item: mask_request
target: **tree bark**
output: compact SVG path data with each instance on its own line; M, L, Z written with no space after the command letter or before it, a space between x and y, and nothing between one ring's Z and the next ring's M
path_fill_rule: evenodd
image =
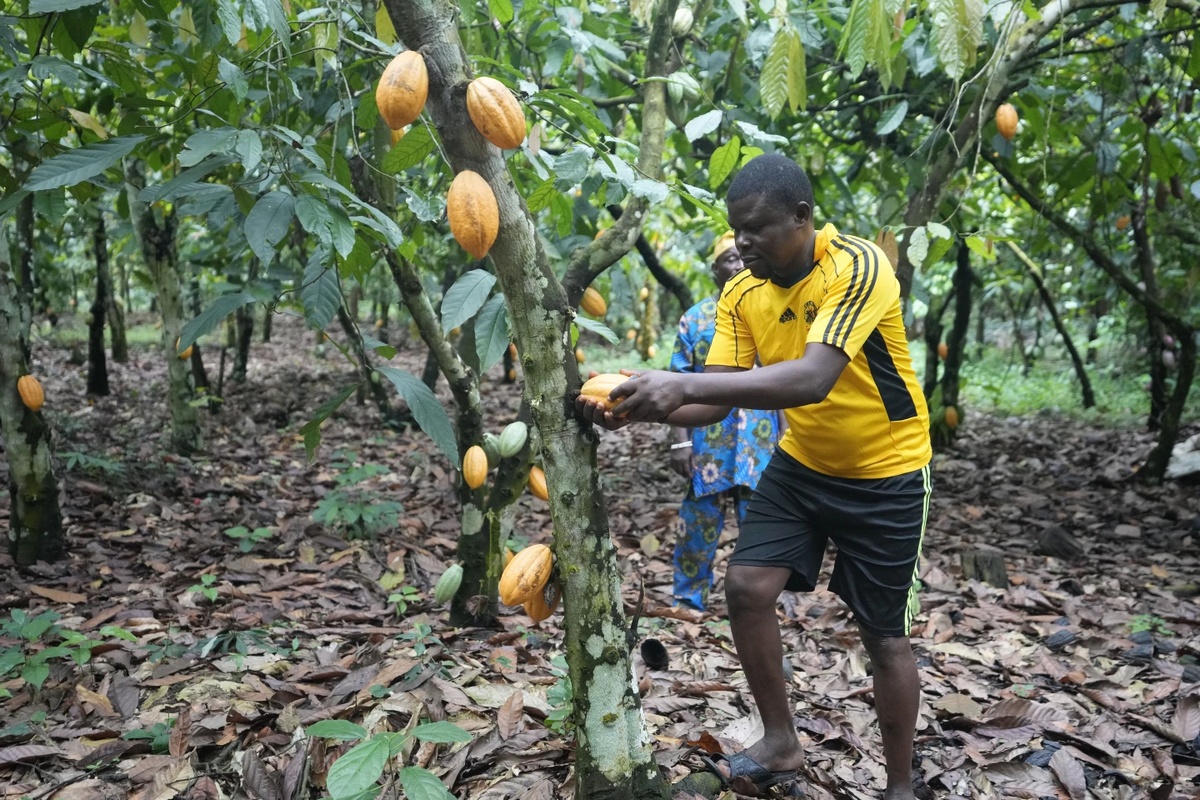
M262 343L268 343L271 341L273 316L275 311L269 306L264 309L264 318L262 332Z
M973 278L970 262L970 248L963 242L959 244L952 284L952 295L954 299L954 318L946 341L947 351L941 382L943 408L954 408L958 411L960 422L964 415L959 402L960 369L963 362L970 325ZM953 427L944 424L933 428L934 445L947 445L953 442L957 434L957 426Z
M178 454L189 455L201 448L201 431L197 410L191 403L194 396L191 371L186 361L179 358L176 347L183 323L183 306L180 290L182 280L178 269L176 243L176 219L173 211L165 212L159 221L153 209L140 200L140 190L144 183L141 163L131 159L126 161L126 185L132 222L149 272L155 288L157 302L162 322L162 353L167 363L168 383L168 400L171 422L171 447Z
M422 53L430 70L430 90L426 107L437 127L453 170L472 169L488 181L497 199L501 231L489 254L509 307L525 373L525 394L540 435L541 454L549 488L555 552L563 585L565 643L577 734L575 795L581 798L666 798L669 790L656 764L639 699L634 690L631 653L635 635L625 617L621 593L622 576L618 568L596 470L596 435L576 416L573 403L581 382L567 333L578 298L591 280L632 245L641 227L645 204L634 202L609 233L585 249L570 272L570 290L558 281L535 232L533 221L506 168L500 151L481 137L468 118L463 97L471 72L455 26L456 8L446 0L384 0L402 42ZM660 80L644 83L643 145L650 148L657 139L659 152L639 154L639 169L651 176L661 175L661 145L665 116L665 86ZM655 17L650 37L645 77L660 77L670 39L669 28L678 0L665 0Z
M1080 384L1083 408L1092 408L1095 404L1094 392L1083 359L1074 344L1069 332L1043 279L1039 268L1019 246L1013 242L1007 242L1009 247L1023 265L1033 281L1056 329L1063 341L1068 353Z
M240 384L245 382L248 365L249 352L254 330L254 304L247 304L238 308L235 313L235 320L236 338L233 365L230 377L233 382ZM257 257L252 257L249 265L246 286L250 285L256 280L258 275L259 261ZM270 316L269 309L266 315Z
M9 552L18 565L30 565L39 560L56 561L65 554L65 543L57 481L54 474L50 431L41 412L35 412L24 406L17 389L18 378L29 374L30 360L29 353L30 297L20 291L4 231L0 227L0 425L4 432L4 445L8 457L10 507L7 538Z
M93 247L96 264L96 282L95 295L90 309L88 367L86 382L86 393L91 396L107 396L109 392L108 376L104 337L106 310L109 304L111 289L107 242L103 211L97 209L95 224L93 228Z

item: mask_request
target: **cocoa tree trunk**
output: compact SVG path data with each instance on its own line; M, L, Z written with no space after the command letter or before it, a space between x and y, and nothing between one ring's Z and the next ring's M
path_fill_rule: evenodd
M86 393L91 396L107 396L109 392L108 376L104 336L106 313L110 299L111 290L107 243L103 211L97 209L95 224L93 228L93 247L96 264L96 286L94 299L90 309L88 366L86 382Z
M464 93L471 71L456 28L457 10L448 0L384 0L394 26L407 47L420 50L429 68L430 88L426 108L435 123L453 170L472 169L490 183L499 207L500 233L489 254L510 310L525 373L526 396L541 438L541 454L549 488L554 547L563 584L565 644L578 735L575 796L582 798L666 798L669 790L656 764L638 696L634 690L631 653L635 639L624 613L621 592L622 578L607 523L606 506L596 471L596 436L574 413L574 398L581 382L567 333L573 314L569 299L576 301L595 274L612 264L621 245L626 253L639 233L645 208L629 210L606 236L574 261L569 290L558 280L535 233L532 220L504 164L501 152L478 135L465 110ZM644 83L643 143L639 169L652 176L661 174L665 89L662 81ZM661 77L677 0L665 0L655 17L650 37L645 77ZM649 141L658 145L658 152L648 152Z
M1083 408L1092 408L1095 404L1095 395L1084 362L1075 346L1068 330L1057 309L1055 302L1046 285L1037 266L1019 246L1012 242L1007 242L1008 246L1025 267L1035 286L1051 318L1053 324L1063 341L1080 384Z
M230 378L234 382L240 384L245 382L248 363L249 351L254 329L254 304L247 304L238 308L235 313L235 320L236 338L233 365ZM257 279L258 273L259 261L257 257L252 257L249 265L246 286L250 285ZM266 316L270 317L269 309Z
M269 305L264 311L264 318L262 332L262 342L267 343L271 342L272 326L274 311Z
M176 238L176 219L174 211L164 212L160 220L153 209L140 200L140 189L145 184L141 163L131 159L126 162L126 182L131 218L147 268L155 288L157 303L162 322L162 353L167 363L168 381L168 400L171 422L171 446L178 454L189 455L201 448L201 431L197 410L191 403L194 396L192 373L186 361L179 358L176 347L183 324L183 306L180 290L182 283L177 261Z
M960 369L963 362L970 325L973 277L970 262L970 248L964 243L959 244L952 284L952 294L954 301L954 319L946 339L947 354L941 379L943 407L957 409L961 421L963 414L959 401ZM957 426L937 425L932 430L934 444L944 446L952 443L957 436Z
M31 316L29 297L20 291L15 267L10 257L7 237L0 227L0 426L3 430L9 469L10 512L7 528L8 551L18 565L29 565L39 561L57 561L66 552L57 481L54 474L50 431L41 412L35 412L24 406L17 389L18 378L30 373L29 328Z

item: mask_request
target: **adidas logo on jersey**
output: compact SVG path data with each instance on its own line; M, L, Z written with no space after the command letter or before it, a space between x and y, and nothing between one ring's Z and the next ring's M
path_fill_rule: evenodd
M780 324L797 320L797 316L790 307L783 312L779 318Z

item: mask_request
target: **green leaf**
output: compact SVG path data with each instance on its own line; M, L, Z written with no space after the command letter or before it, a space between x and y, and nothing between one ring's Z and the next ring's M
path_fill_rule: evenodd
M714 191L721 185L737 165L739 159L741 147L741 141L739 136L735 134L727 143L717 148L710 157L709 166L709 185Z
M295 199L295 214L304 230L316 237L322 246L332 246L333 242L332 232L334 221L326 204L323 200L304 193Z
M186 140L184 150L178 154L178 160L181 166L189 167L199 163L205 158L215 152L227 152L236 141L237 131L232 128L223 128L197 131Z
M508 25L514 19L514 12L511 0L488 0L489 13L503 25Z
M218 63L218 75L239 101L245 100L248 90L248 84L244 74L240 68L222 56Z
M97 4L102 0L30 0L28 8L28 14L41 14L68 11Z
M743 26L748 25L747 14L747 8L745 0L729 0L729 4L731 9L737 17Z
M870 22L866 7L875 0L853 0L847 19L843 27L837 50L838 57L845 58L850 69L849 78L853 80L859 76L867 63L867 35Z
M548 178L531 193L527 201L527 206L531 213L537 214L549 206L553 200L559 193L555 186L555 178Z
M234 6L232 0L219 0L217 7L217 13L222 29L229 44L235 45L241 40L242 18L238 8Z
M237 309L250 303L256 302L257 298L249 293L240 292L220 296L204 311L199 315L185 324L180 335L178 351L182 352L204 335L214 329L220 322Z
M684 127L684 133L690 143L717 129L723 119L723 113L720 109L716 109L690 120Z
M470 733L462 728L449 722L439 721L416 726L411 732L414 737L424 742L439 743L468 742L473 738Z
M789 64L787 86L789 106L794 114L797 110L806 110L808 97L807 86L806 58L803 43L797 30L789 26L788 59Z
M448 792L440 780L432 772L420 767L406 767L400 770L400 781L404 790L404 795L410 800L453 800L453 795Z
M764 61L760 77L760 95L764 109L772 119L778 116L788 99L789 65L790 44L787 28L780 28L773 39L771 47Z
M327 775L326 786L334 800L351 797L374 785L381 776L389 755L389 742L385 737L375 736L353 747L334 762Z
M363 727L348 721L342 720L326 719L307 727L305 732L310 736L347 741L366 739L369 735L368 731Z
M22 670L21 677L28 683L40 689L45 681L49 676L49 666L43 663L41 664L26 664Z
M428 126L421 124L414 124L396 146L392 147L384 157L380 168L386 173L394 175L404 170L418 165L436 150L436 143Z
M928 235L925 227L918 227L908 235L906 244L909 261L916 266L919 267L923 264L928 253L929 247Z
M264 265L268 265L273 261L275 254L275 246L287 233L294 215L295 199L292 195L279 191L273 191L260 198L247 216L244 223L244 231L248 244Z
M474 325L476 352L482 372L488 370L502 358L510 339L510 332L506 308L503 294L497 294L489 299L480 311Z
M181 195L189 193L196 187L197 183L211 173L233 162L234 158L230 156L222 156L207 160L202 163L188 169L165 183L146 187L141 193L140 198L143 202L151 203L161 200L171 200Z
M1167 4L1167 0L1151 0L1150 13L1155 19L1161 21L1165 15Z
M311 419L301 427L300 432L304 439L307 460L311 464L315 457L316 450L320 443L321 438L320 425L358 389L360 383L356 382L345 387L333 398L318 408Z
M446 293L441 303L442 330L446 333L466 322L482 308L496 282L495 276L485 270L474 269L461 276Z
M907 100L902 100L883 113L877 124L876 131L876 135L883 136L889 134L897 129L906 117L908 108L908 104Z
M42 163L32 171L23 189L27 191L39 191L75 185L99 175L133 151L146 137L141 135L116 138L87 145L61 154Z
M946 73L953 79L958 79L975 63L977 50L982 38L982 21L985 11L981 0L930 0L929 7L931 23L933 28L933 48Z
M592 332L600 336L612 344L616 344L620 341L616 333L609 328L604 323L582 316L577 316L574 320L575 325L581 328Z
M400 392L421 429L428 434L453 464L458 464L458 454L455 436L449 417L431 390L416 377L400 369L380 366L376 370L390 380Z
M306 265L301 292L301 299L304 307L305 317L312 326L318 329L323 329L333 320L341 303L341 294L336 270L331 269L324 263L328 252L318 248L313 254Z
M965 242L971 251L979 255L987 261L994 261L996 258L995 247L984 237L976 235L972 235L965 238Z
M263 148L259 134L253 130L242 130L237 133L234 145L234 150L241 158L242 165L246 173L251 173L260 162Z

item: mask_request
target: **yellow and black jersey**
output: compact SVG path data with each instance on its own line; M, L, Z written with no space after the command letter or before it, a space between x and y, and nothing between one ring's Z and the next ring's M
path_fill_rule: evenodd
M870 241L840 234L831 223L815 234L814 270L800 282L786 289L743 270L728 282L718 304L717 329L706 363L710 366L754 367L756 357L764 366L803 357L808 341L838 346L851 360L824 402L785 410L789 428L779 447L809 468L827 475L849 478L884 478L922 469L931 459L927 406L912 367L903 324L898 279L884 252Z

